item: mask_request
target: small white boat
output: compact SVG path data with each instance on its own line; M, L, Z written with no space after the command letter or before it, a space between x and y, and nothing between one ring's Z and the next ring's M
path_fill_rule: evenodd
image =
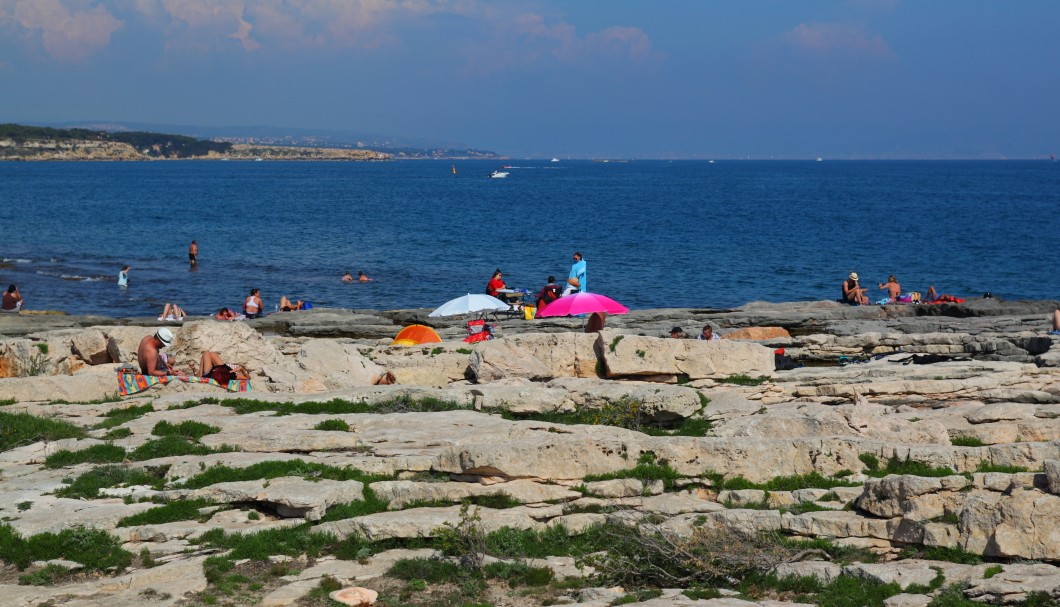
M554 157L552 157L550 162L555 163L560 161L558 158Z
M495 170L489 174L489 178L496 179L504 178L508 177L509 173L504 171Z
M820 157L817 157L815 161L817 162L821 162L824 160Z
M708 164L714 164L715 162L714 160L710 160L709 159Z

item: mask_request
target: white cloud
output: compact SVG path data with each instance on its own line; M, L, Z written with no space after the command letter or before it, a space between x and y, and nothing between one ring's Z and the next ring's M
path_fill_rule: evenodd
M814 22L800 24L784 35L785 41L795 47L804 50L822 54L847 53L851 52L877 56L891 56L892 52L886 40L881 36L871 33L861 26L847 23L830 23Z
M123 26L123 22L114 17L103 5L91 0L7 0L0 3L0 24L9 23L34 36L39 35L45 51L56 60L67 62L80 61L108 45L112 34Z

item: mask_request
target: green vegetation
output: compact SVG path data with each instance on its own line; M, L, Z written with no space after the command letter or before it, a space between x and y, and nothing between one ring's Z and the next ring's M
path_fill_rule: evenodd
M1028 468L1018 466L994 465L987 462L980 462L976 469L976 472L985 473L1002 473L1013 474L1031 472Z
M983 447L987 445L981 441L981 440L975 437L965 437L960 436L956 437L952 437L950 441L952 446L967 447Z
M0 452L41 441L54 441L70 438L81 438L87 435L85 430L68 422L46 418L37 417L26 413L14 413L0 412Z
M186 136L134 131L122 132L98 131L80 128L64 129L30 126L9 123L0 125L0 138L9 138L20 144L30 141L47 140L67 141L74 140L109 141L128 144L140 151L148 150L146 155L167 158L187 158L206 155L210 152L225 153L231 149L232 143L208 141Z
M430 356L433 357L438 355L444 352L444 348L440 347L433 347L430 352Z
M625 335L616 335L613 339L609 346L609 349L611 353L615 352L618 344L621 342Z
M588 409L581 409L571 412L553 412L526 414L514 414L507 410L495 409L486 412L500 415L506 420L526 420L568 425L604 425L624 428L655 436L706 436L712 427L708 420L700 418L684 418L674 423L665 424L650 422L644 417L644 406L642 402L629 398L620 398L601 407Z
M109 444L98 444L78 451L60 450L45 458L45 467L54 469L84 463L120 463L126 458L126 449L107 443Z
M720 474L708 473L704 475L711 478L714 488L719 491L727 490L758 489L768 491L792 491L811 488L829 489L837 487L856 487L862 485L833 477L825 477L815 472L809 474L801 475L776 477L764 483L753 483L740 476L724 479Z
M70 481L67 486L56 491L55 495L60 497L92 499L98 497L101 489L121 486L142 485L147 485L159 490L163 487L165 471L168 467L155 468L149 472L135 468L126 468L115 465L108 465L95 468Z
M940 477L956 475L956 471L950 468L942 467L932 467L924 463L908 459L900 460L896 457L890 458L884 468L879 468L879 460L872 454L862 454L858 457L866 466L865 474L872 477L880 478L890 475L912 475L924 477Z
M338 520L342 520L387 511L389 506L388 502L378 497L370 487L366 486L363 490L363 500L342 504L335 505L328 509L326 513L322 518L320 522L326 522Z
M128 454L128 458L133 461L142 461L165 457L197 455L204 455L234 451L234 448L224 447L215 449L191 442L177 435L168 435L156 440L148 441Z
M43 533L23 538L8 525L0 525L0 559L23 570L35 561L43 561L55 559L64 559L82 563L87 570L96 571L114 568L120 571L131 564L132 555L121 548L121 542L104 531L79 527L64 530L59 533Z
M120 519L116 526L120 527L167 523L172 522L190 520L197 520L203 523L205 518L200 509L213 505L210 501L202 499L193 499L189 500L179 500L166 503L161 506L154 508Z
M462 354L468 355L472 353L473 352L471 349L467 348L458 348L456 351L457 353Z
M724 383L747 386L754 386L761 385L770 379L767 377L760 377L754 378L744 374L734 374L722 379L716 380L720 383Z
M216 404L231 407L240 415L266 411L274 411L276 415L307 414L401 413L414 412L439 412L468 409L466 405L431 398L415 399L408 396L402 396L391 400L375 404L335 399L324 402L307 402L303 403L283 402L269 402L247 399L227 399Z
M96 429L107 429L116 427L140 417L148 413L154 412L153 405L149 403L141 406L133 406L117 409L113 409L102 415L107 418L95 426Z
M940 591L931 601L927 607L982 607L983 603L974 601L966 597L964 593L964 587L961 585L950 585ZM1026 606L1028 604L1024 603L1022 605Z
M995 576L1003 571L1003 567L1000 565L992 565L984 570L984 574L983 575L984 579L989 579Z
M18 402L17 400L13 398L8 398L10 399L0 399L0 406L6 406L14 404Z
M54 585L69 574L70 570L60 565L54 564L48 564L43 568L28 574L21 575L18 579L20 585L47 586Z
M653 588L651 589L643 589L632 593L628 593L618 598L611 601L608 605L614 606L630 604L642 602L658 597L662 595L662 589Z
M654 454L647 452L642 454L637 464L633 468L609 473L585 476L583 480L587 482L628 478L633 478L648 481L660 480L664 482L664 486L667 491L674 489L676 480L681 477L677 471L670 467L666 460L655 461Z
M310 523L294 527L268 529L249 534L226 534L222 529L213 529L203 534L198 541L201 546L227 549L233 551L223 558L230 561L244 559L266 561L270 555L280 555L297 556L302 554L315 559L336 544L336 539L329 535L313 531Z
M181 487L189 489L196 489L222 482L243 481L275 478L288 476L334 480L357 480L366 484L382 480L389 480L390 477L367 474L355 468L342 468L315 463L308 463L300 459L285 461L265 461L243 468L232 468L222 465L210 467L203 472L188 479Z
M966 551L958 547L954 548L915 546L910 545L902 549L899 554L898 559L916 558L929 560L946 561L956 563L974 565L980 564L984 561L981 555Z
M128 428L114 428L103 435L103 440L113 441L127 438L132 435L132 431Z
M328 431L335 431L348 432L350 428L348 423L340 419L328 419L317 424L314 428L315 430Z
M153 428L151 433L156 436L165 437L176 436L191 441L199 441L203 436L220 432L220 428L191 420L187 420L177 424L173 424L167 421L160 421Z

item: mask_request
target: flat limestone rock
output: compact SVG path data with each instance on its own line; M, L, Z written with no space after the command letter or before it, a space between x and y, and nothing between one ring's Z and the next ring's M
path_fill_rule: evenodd
M654 338L634 335L624 335L618 331L605 329L599 333L598 349L601 353L608 377L682 375L694 380L742 374L754 377L774 375L774 359L772 349L757 344L723 339L710 341Z
M255 502L268 504L274 507L278 515L287 518L304 518L311 521L319 520L330 506L363 500L363 485L360 481L306 480L300 477L281 477L267 480L242 481L218 483L204 488L191 490L175 490L169 493L170 498L183 499L206 499L221 503Z
M1030 592L1039 592L1054 596L1060 588L1060 569L1050 564L1004 564L1001 572L988 579L974 580L964 593L974 600L996 604L1022 603Z
M458 525L460 518L460 506L419 508L400 511L390 511L320 524L315 529L323 533L330 533L341 539L354 535L373 541L396 538L434 537L438 529L443 528L446 523ZM473 506L470 510L481 517L480 525L487 534L506 526L518 529L542 530L545 526L523 513L477 507Z
M457 503L466 498L493 495L505 495L523 503L565 501L577 499L581 494L562 486L535 482L530 480L521 479L513 481L488 485L460 482L417 482L404 480L392 481L382 481L371 484L371 488L379 498L389 501L391 509L400 509L410 502L417 501L446 501L452 503Z

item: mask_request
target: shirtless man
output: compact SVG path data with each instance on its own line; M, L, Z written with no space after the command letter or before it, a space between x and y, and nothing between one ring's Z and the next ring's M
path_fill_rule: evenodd
M866 294L867 289L859 287L859 278L857 272L851 272L848 277L842 284L842 291L844 300L851 305L868 305L868 299Z
M141 371L144 375L159 376L175 375L180 376L185 376L185 374L174 369L160 350L170 345L173 340L173 333L167 328L161 327L153 335L144 337L138 347L137 356Z
M188 250L189 262L193 266L197 265L197 261L198 247L196 240L192 240Z
M364 271L359 271L358 276L358 282L366 282L374 280L368 277L367 276Z
M341 277L342 282L346 283L350 283L354 282L354 278L351 273L350 271L346 271L342 278Z
M896 303L901 295L901 287L896 278L895 275L889 275L887 283L880 283L878 288L887 290L889 299Z

